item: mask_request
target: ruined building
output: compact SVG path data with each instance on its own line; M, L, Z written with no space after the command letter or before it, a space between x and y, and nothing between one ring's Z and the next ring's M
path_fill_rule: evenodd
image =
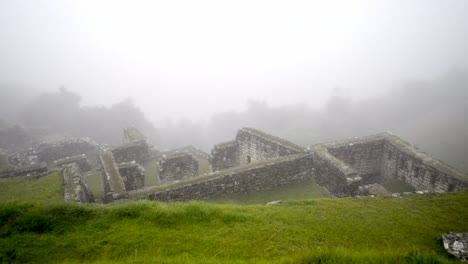
M223 143L216 145L212 151L212 165L214 171L235 167L260 161L280 157L296 154L303 152L303 148L283 139L278 138L255 129L249 128L242 128L237 133L236 139L233 141Z
M277 186L308 180L313 180L336 196L341 197L360 195L361 187L371 184L378 184L383 186L386 182L396 181L421 192L446 192L463 190L468 188L468 177L445 164L419 151L404 141L393 135L386 133L360 138L315 145L306 150L287 141L250 128L243 128L237 133L236 140L216 145L212 152L212 165L215 170L221 170L208 177L204 177L197 181L191 181L173 188L161 189L147 195L147 199L166 201L184 201L198 199L204 199L230 193L245 193L270 189ZM236 167L235 172L225 169Z

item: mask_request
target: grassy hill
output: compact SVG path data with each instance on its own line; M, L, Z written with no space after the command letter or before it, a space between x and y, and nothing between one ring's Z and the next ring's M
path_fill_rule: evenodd
M0 262L75 263L282 263L453 263L447 257L441 245L441 234L448 231L468 232L468 192L456 193L410 196L402 198L357 198L290 201L278 206L260 206L216 205L198 202L169 204L153 202L131 202L123 204L99 205L0 203Z

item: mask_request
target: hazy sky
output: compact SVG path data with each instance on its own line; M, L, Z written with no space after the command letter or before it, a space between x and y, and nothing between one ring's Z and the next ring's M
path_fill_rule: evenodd
M153 122L169 118L189 118L199 120L215 112L245 109L247 99L259 99L275 105L301 102L313 107L320 107L333 92L357 98L380 95L395 82L407 79L423 79L434 78L453 68L468 68L468 1L430 0L348 1L149 1L19 0L0 0L0 83L28 85L43 90L53 91L62 85L81 94L86 105L104 104L109 105L130 96Z

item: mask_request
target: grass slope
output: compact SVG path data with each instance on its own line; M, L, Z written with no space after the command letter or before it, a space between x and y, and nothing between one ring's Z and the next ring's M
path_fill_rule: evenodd
M453 263L447 257L441 245L441 234L449 231L466 233L468 220L468 192L459 193L437 194L399 198L357 198L290 201L280 206L253 206L213 205L200 202L168 204L152 202L131 202L123 204L101 205L48 205L0 204L0 262L84 263L88 262L109 263L328 263Z
M19 177L3 179L0 179L0 202L18 202L63 203L63 182L62 173L59 171L52 174L37 179L32 177Z

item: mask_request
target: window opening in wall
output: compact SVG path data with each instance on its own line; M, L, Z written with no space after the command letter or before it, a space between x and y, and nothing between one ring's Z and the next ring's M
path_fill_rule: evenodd
M251 155L247 156L247 163L251 163L251 156L249 156Z

